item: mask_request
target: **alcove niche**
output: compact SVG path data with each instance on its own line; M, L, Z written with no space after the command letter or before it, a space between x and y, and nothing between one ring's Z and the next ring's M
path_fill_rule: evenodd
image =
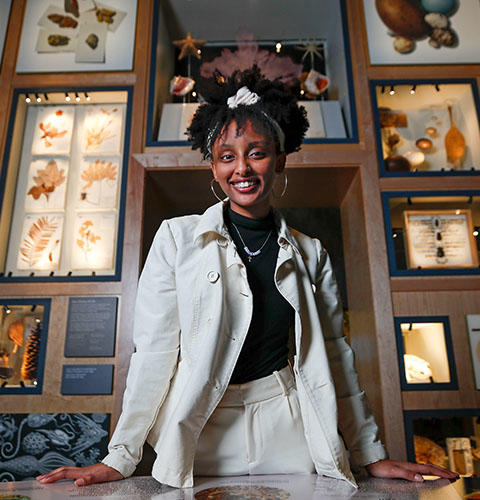
M284 198L274 200L274 205L284 213L287 220L304 232L309 232L323 241L335 264L337 277L341 289L344 308L348 310L347 334L356 354L356 364L362 386L366 391L383 434L383 414L382 395L377 383L380 375L375 319L371 265L369 261L367 239L367 223L365 215L365 202L359 165L324 164L327 160L317 152L310 155L295 153L290 156L286 171L288 175L288 187ZM164 219L176 216L202 212L209 206L217 202L210 189L211 172L208 165L202 161L198 153L182 151L134 154L134 161L145 168L144 187L142 256L143 263L158 226ZM217 184L217 192L221 193Z

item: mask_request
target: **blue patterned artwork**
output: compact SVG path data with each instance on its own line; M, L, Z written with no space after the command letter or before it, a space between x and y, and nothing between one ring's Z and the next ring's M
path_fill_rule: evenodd
M0 414L0 481L14 481L31 480L38 476L62 465L73 466L87 466L98 462L107 454L109 415L104 413L88 414L77 413L71 414L62 413L40 414Z

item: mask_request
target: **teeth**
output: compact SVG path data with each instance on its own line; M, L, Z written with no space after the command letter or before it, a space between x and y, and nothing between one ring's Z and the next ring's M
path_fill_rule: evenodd
M246 188L255 184L253 181L242 181L244 182L239 182L235 184L237 187L242 188Z

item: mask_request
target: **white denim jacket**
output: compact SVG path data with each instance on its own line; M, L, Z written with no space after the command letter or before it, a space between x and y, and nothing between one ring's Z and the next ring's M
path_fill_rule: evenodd
M153 477L162 483L177 487L193 487L193 463L199 434L227 387L249 327L252 313L252 293L248 284L246 270L224 223L222 203L217 203L201 214L165 220L157 232L139 282L135 313L134 337L136 352L132 355L121 416L109 445L109 453L102 462L126 476L131 475L141 458L144 440L151 444L157 455L152 472ZM274 280L280 292L295 310L294 370L307 443L318 474L343 479L355 485L344 444L348 446L351 461L360 466L385 458L387 453L378 438L378 430L364 394L359 387L353 363L353 354L343 334L343 314L329 257L320 242L287 227L283 218L277 214L279 248Z

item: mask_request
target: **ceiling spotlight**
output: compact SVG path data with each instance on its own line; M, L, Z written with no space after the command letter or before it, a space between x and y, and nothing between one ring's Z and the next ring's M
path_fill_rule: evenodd
M416 91L416 85L414 84L411 89L410 92L411 95L414 95Z
M70 102L70 97L66 91L65 93L65 100L66 102Z
M438 93L440 90L440 88L438 84L435 84L435 88Z
M381 93L384 94L385 92L385 87L383 84L381 88Z
M41 98L38 93L35 93L35 96L37 103L40 103L42 99Z
M87 92L84 92L85 97L86 101L90 101L90 97Z
M395 93L394 86L392 85L391 84L389 94L392 95L396 94Z
M479 233L476 229L473 233L473 234L475 237L479 235Z
M47 93L43 93L45 101L48 101L49 100L48 95Z
M3 306L6 314L10 314L11 313L11 309L6 305Z
M75 101L78 102L80 101L80 97L78 93L79 92L75 92Z
M25 99L26 102L29 103L31 102L31 99L28 93L27 92Z
M278 53L281 51L282 45L280 42L277 42L275 46L277 54Z

